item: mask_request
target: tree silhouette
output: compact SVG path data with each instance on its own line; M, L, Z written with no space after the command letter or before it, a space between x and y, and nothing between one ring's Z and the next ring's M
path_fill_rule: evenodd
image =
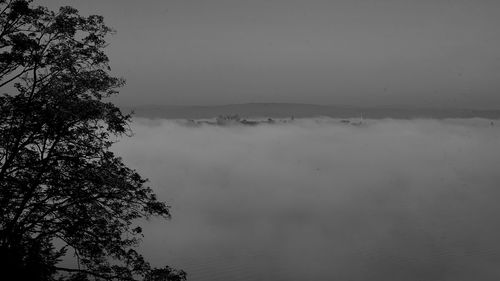
M112 30L105 25L101 16L81 16L75 8L63 7L56 12L34 4L29 0L0 0L0 256L2 280L90 280L185 280L185 273L171 268L153 269L134 248L142 236L140 227L136 225L136 219L154 216L170 218L169 206L159 200L141 176L127 166L109 150L115 139L129 132L130 116L123 114L116 106L104 100L117 93L116 89L123 85L124 81L109 74L108 58L103 51L106 45L105 38ZM59 261L74 255L78 267L61 267Z

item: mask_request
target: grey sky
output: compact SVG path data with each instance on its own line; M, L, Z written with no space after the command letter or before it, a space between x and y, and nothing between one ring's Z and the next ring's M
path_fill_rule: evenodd
M128 83L117 100L121 104L196 104L201 105L255 102L288 102L326 104L442 106L456 107L500 108L500 1L492 0L418 0L341 1L325 0L143 0L84 0L72 1L46 0L41 2L51 6L72 5L84 14L102 14L109 25L117 30L117 34L110 38L109 53L115 73L126 78Z

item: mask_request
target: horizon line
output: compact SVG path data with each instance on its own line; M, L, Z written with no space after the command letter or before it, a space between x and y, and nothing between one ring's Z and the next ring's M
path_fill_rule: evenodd
M376 108L385 109L425 109L448 110L463 110L486 111L499 111L500 108L486 108L462 107L440 106L435 106L405 105L404 104L398 105L360 105L338 104L320 104L306 103L284 102L245 102L241 103L213 104L209 105L191 104L142 104L138 105L122 104L117 103L119 107L123 108L127 108L164 107L208 107L206 108L215 107L242 106L249 105L287 105L304 106L327 107L357 108L376 109Z

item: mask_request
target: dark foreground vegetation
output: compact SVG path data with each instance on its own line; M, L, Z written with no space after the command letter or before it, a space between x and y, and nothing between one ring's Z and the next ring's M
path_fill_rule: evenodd
M103 51L106 44L105 38L112 30L105 25L101 16L82 16L73 8L64 6L55 12L27 0L0 0L0 264L0 279L8 280L185 280L185 273L168 267L155 269L134 249L142 235L136 219L154 216L170 218L169 206L158 200L152 190L141 176L127 166L109 150L115 138L127 134L130 116L122 114L116 106L104 100L115 94L124 81L109 74L108 58Z

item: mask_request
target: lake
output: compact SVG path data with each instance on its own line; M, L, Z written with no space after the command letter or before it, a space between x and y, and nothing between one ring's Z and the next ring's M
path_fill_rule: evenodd
M328 118L307 118L288 123L251 126L210 126L188 127L175 120L136 119L132 127L135 135L116 144L114 150L132 167L148 178L160 198L172 206L172 219L166 222L155 219L142 223L145 236L140 250L156 265L171 265L188 271L188 280L381 280L500 280L500 203L500 122L482 119L365 120L359 127Z

